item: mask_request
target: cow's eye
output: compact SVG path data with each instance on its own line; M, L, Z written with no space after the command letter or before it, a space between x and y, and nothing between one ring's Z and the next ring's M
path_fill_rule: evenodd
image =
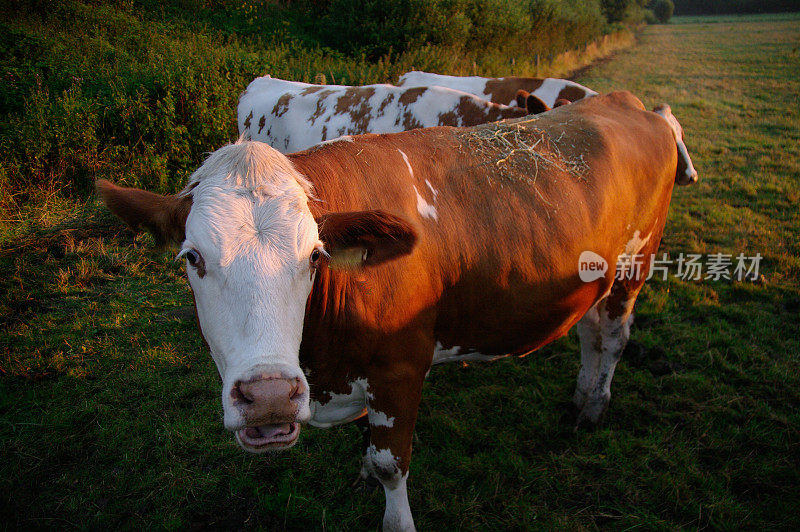
M176 260L183 258L185 258L189 264L197 270L198 275L202 278L206 272L203 258L197 250L193 248L185 248L177 255Z
M309 264L311 268L312 272L317 269L320 265L323 257L331 258L323 248L322 249L322 244L318 244L318 246L313 249L309 257Z
M200 263L201 258L198 252L193 249L189 249L185 255L187 260L192 266L196 266Z

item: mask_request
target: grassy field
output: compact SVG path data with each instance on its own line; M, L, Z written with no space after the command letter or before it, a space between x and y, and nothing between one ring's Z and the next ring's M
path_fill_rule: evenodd
M797 528L800 524L800 114L800 27L795 16L766 18L699 19L645 29L636 47L583 73L579 81L601 91L626 88L639 95L648 107L667 101L686 129L686 141L702 179L696 186L676 189L662 249L669 252L762 254L762 277L758 283L650 281L639 300L631 344L617 372L609 415L598 431L574 433L567 409L578 368L578 345L575 333L522 360L438 367L429 375L419 419L409 485L411 505L420 530L481 529L504 530L549 529ZM357 530L378 528L383 512L383 492L349 487L359 469L359 439L355 426L305 430L293 451L264 457L244 454L222 427L217 373L185 308L192 302L180 267L169 254L153 250L149 236L134 237L93 202L67 201L54 194L43 198L2 241L0 262L0 528L232 528Z

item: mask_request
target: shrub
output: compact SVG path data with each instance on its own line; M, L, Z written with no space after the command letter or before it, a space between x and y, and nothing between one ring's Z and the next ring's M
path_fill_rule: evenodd
M665 24L669 21L674 11L674 5L672 0L656 0L653 5L652 9L653 13L658 21Z
M643 18L643 8L646 4L648 0L601 0L601 4L602 12L609 23L626 22L639 23Z
M335 0L60 0L10 0L0 4L0 199L0 214L13 203L24 204L28 191L44 190L83 195L90 192L95 178L102 177L162 192L176 191L204 158L204 154L236 138L236 108L239 94L254 77L270 74L275 77L310 82L324 74L326 82L353 85L394 81L402 73L412 69L467 74L510 75L514 61L536 65L540 54L544 63L559 53L584 46L608 29L599 0Z

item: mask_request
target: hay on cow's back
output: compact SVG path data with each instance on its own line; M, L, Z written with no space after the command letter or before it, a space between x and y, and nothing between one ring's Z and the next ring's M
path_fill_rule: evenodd
M564 128L557 138L537 126L538 117L520 119L503 121L485 125L462 132L458 136L463 152L480 154L486 161L488 180L500 185L513 182L525 182L535 185L540 171L552 168L580 180L585 179L589 169L582 152L575 154L576 149L570 150L573 154L569 157L561 151L568 144L575 149L575 140L568 137L566 131L569 122L562 124Z

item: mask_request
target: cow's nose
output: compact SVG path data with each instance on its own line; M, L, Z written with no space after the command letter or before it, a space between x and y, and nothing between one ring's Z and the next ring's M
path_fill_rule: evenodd
M242 413L248 426L289 422L295 420L299 406L299 399L303 392L303 386L299 379L292 379L269 377L260 377L246 381L238 381L233 387L231 394L234 404Z

